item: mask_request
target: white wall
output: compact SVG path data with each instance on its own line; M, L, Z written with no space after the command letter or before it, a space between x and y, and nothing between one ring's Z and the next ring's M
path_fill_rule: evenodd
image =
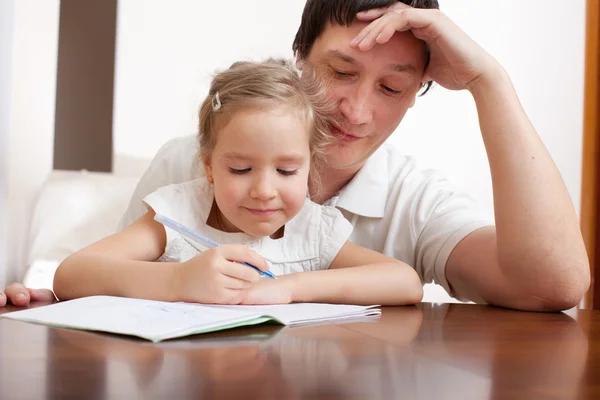
M143 157L152 157L163 143L170 138L194 133L197 122L197 109L207 92L211 74L217 69L227 68L232 62L249 58L260 59L270 56L291 56L291 44L306 0L265 0L206 2L191 0L166 1L158 0L119 0L118 13L114 119L114 152Z
M7 280L21 279L26 262L25 258L26 240L31 210L33 203L41 185L52 168L53 138L55 105L59 4L59 0L14 0L14 27L12 41L12 52L9 57L12 67L12 86L10 90L10 120L8 139L9 196L8 203L9 216L8 259Z
M585 41L585 0L562 1L558 0L440 0L443 11L497 59L509 73L526 111L560 170L578 212L580 208L583 120L584 59ZM417 100L416 106L406 117L390 141L407 153L414 154L423 166L442 169L453 179L462 185L492 213L493 209L490 174L479 130L476 111L471 96L464 92L451 92L437 86L433 92Z
M0 287L4 287L6 276L7 247L8 211L7 207L8 199L8 135L10 124L10 97L12 85L11 82L11 71L12 67L11 60L13 34L14 4L15 0L7 0L0 2Z

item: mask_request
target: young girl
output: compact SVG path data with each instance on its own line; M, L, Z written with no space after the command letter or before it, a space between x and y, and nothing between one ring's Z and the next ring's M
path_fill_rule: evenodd
M323 147L331 144L324 94L315 79L300 79L296 71L284 61L269 60L261 63L241 62L216 75L200 111L200 158L206 175L195 180L162 188L143 199L148 212L124 230L97 242L71 255L59 267L55 274L54 291L60 300L101 294L169 301L232 304L268 304L298 302L316 302L397 305L417 303L422 299L422 286L416 272L405 264L347 241L353 228L337 209L318 205L307 199L309 183L318 191L316 168L322 156ZM154 220L155 213L162 214L223 245L213 249L204 249ZM248 262L263 271L270 270L278 279L261 278L258 272L242 263Z

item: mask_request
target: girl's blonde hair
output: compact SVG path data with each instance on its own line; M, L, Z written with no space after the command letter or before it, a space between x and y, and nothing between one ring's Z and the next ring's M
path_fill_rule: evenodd
M330 116L334 108L327 100L324 88L312 70L304 71L302 80L292 63L283 59L270 58L262 62L237 62L231 65L229 69L218 73L214 76L208 95L201 105L199 115L199 128L200 156L203 161L209 158L215 146L217 130L227 124L236 111L248 108L284 104L289 105L299 112L305 119L309 128L309 146L311 153L311 170L310 179L312 188L318 180L318 170L324 159L324 147L333 141L330 131Z

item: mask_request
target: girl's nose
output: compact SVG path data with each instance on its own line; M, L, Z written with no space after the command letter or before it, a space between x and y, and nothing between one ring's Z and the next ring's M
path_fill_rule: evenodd
M250 192L250 197L264 201L270 200L276 196L277 192L274 186L270 184L269 180L265 178L261 178L256 181L253 185Z

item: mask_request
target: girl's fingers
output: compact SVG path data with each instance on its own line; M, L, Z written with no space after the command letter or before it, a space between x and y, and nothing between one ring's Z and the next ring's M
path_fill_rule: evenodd
M227 289L238 290L244 290L249 288L252 284L252 283L247 281L236 278L226 275L222 275L222 281L223 287Z
M220 269L223 275L237 280L245 282L248 284L250 284L259 280L260 276L259 272L252 268L246 265L237 262L225 261L224 262Z
M234 261L240 263L245 262L255 266L259 269L263 271L268 271L269 267L265 259L257 253L249 248L245 246L241 245L221 245L217 249L222 257L230 261ZM252 268L246 266L245 268L252 270Z
M7 302L16 306L25 306L29 305L30 301L30 297L29 292L22 284L18 283L12 283L6 287L5 292L7 298Z
M56 301L56 298L54 294L51 290L47 289L28 289L30 296L31 301L36 301L45 302Z

